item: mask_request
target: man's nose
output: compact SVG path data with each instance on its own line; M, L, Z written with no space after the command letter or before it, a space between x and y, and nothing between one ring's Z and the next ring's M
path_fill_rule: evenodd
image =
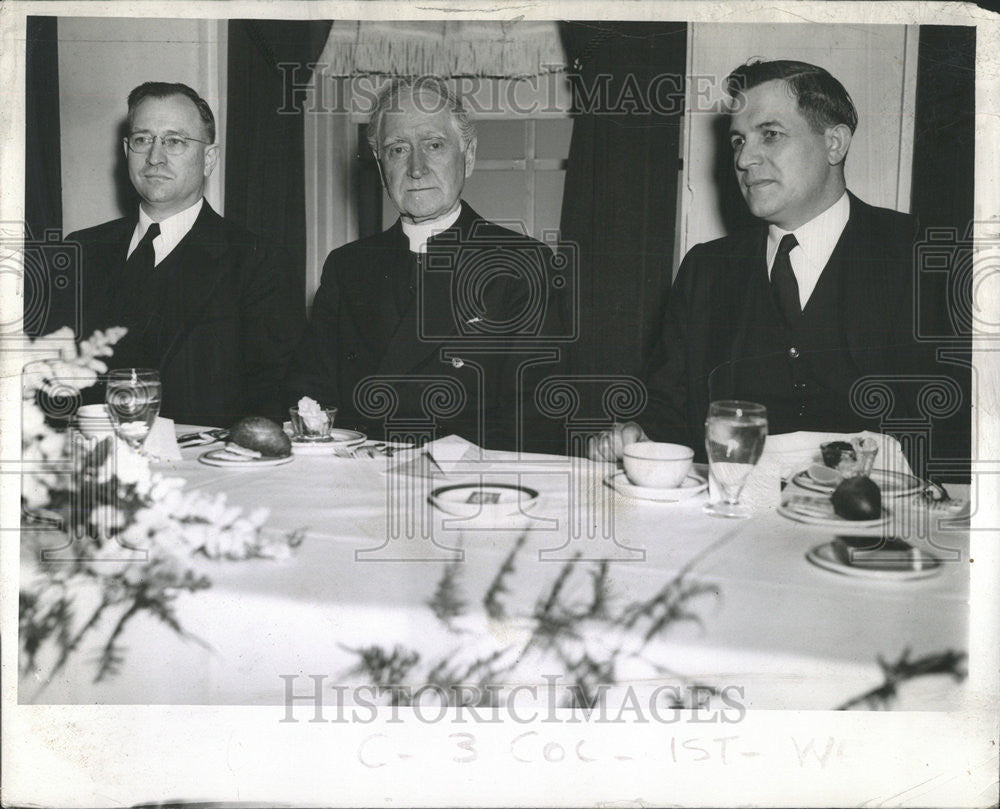
M166 155L160 137L155 137L146 158L146 163L156 165L166 162Z
M744 142L737 150L735 154L735 165L738 170L745 170L760 162L760 156L758 150L750 142Z
M411 150L408 168L408 172L411 177L418 179L424 175L426 171L426 162L425 157L420 149Z

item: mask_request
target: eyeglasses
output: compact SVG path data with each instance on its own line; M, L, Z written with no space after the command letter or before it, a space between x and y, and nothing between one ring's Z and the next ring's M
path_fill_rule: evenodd
M159 138L163 151L170 156L178 156L186 152L191 141L205 144L209 144L209 142L193 138L177 135L158 136L144 133L136 133L125 138L125 142L128 148L133 152L146 155L152 148L155 140Z

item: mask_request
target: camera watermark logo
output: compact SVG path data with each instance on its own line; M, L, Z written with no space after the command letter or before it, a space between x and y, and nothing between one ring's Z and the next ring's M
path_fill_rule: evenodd
M7 350L25 350L26 344L16 338L23 334L36 336L51 330L50 319L57 311L62 321L56 325L67 325L78 332L82 319L82 304L79 274L81 250L79 244L63 242L58 230L48 230L39 238L32 238L23 222L0 222L0 284L8 301L20 298L22 302L21 310L11 306L0 321L0 348Z
M963 233L955 228L928 228L914 247L914 329L916 339L921 342L931 342L941 347L971 347L970 339L1000 341L1000 312L995 304L1000 297L1000 221L970 223Z
M477 221L468 235L453 231L442 233L424 258L425 265L417 280L419 338L425 341L458 340L466 344L478 342L531 343L564 343L577 339L579 324L579 252L577 243L559 240L557 232L547 230L542 234L544 243L526 237L519 238L489 222ZM525 233L524 222L503 222L500 226Z

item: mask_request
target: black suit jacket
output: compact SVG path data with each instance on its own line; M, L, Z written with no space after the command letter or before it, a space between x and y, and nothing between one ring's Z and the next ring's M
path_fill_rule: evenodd
M653 438L690 444L700 452L704 447L704 422L711 398L739 398L741 391L728 389L726 380L731 363L740 360L748 319L756 315L745 306L751 281L766 280L766 224L693 247L684 258L672 290L662 335L646 373L649 401L640 421ZM823 273L840 272L838 311L848 317L843 333L849 358L862 375L916 374L933 372L932 348L915 342L913 298L913 245L917 230L915 218L890 210L870 206L851 195L849 220ZM895 416L912 407L901 387ZM799 428L793 424L769 423L769 432L780 433Z
M399 220L385 232L345 245L328 255L314 300L305 338L297 351L289 378L289 405L306 395L326 406L338 406L337 424L378 436L407 424L433 426L436 437L455 433L479 445L497 448L547 449L534 426L524 429L524 440L517 439L518 407L531 408L532 370L552 370L552 364L535 365L518 378L519 365L544 343L557 307L547 299L552 251L542 243L483 219L464 202L459 218L451 228L433 237L421 262L416 291L401 313L397 308L397 282L415 260Z
M226 426L242 416L252 414L283 419L281 389L288 362L304 326L304 307L288 285L288 257L238 225L220 216L205 201L193 227L154 271L163 271L163 300L158 302L160 350L153 356L136 355L127 334L109 363L111 369L139 357L160 371L163 388L161 414L178 422ZM73 233L65 239L80 245L83 323L77 335L84 339L95 330L116 326L112 303L116 285L120 283L128 248L136 223L136 217L127 217Z

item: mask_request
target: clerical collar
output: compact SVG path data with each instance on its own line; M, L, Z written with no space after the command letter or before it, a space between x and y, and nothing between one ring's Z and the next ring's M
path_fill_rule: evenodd
M170 253L192 228L200 213L205 199L200 197L195 204L159 222L160 228L160 235L153 240L155 263L158 264ZM140 206L138 220L128 251L128 256L134 250L153 221Z
M409 242L409 248L411 252L426 253L427 249L427 241L434 235L450 228L457 220L461 213L461 202L458 207L450 213L437 219L418 223L407 223L404 219L401 223L403 231Z

